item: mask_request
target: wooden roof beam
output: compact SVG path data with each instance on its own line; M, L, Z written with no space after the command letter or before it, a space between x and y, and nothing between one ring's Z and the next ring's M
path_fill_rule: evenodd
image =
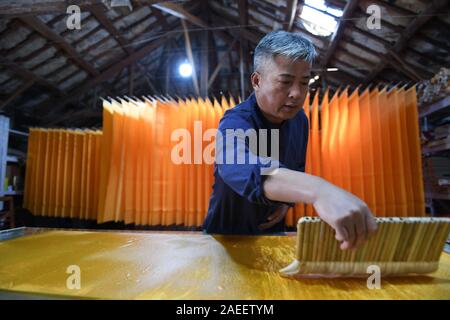
M405 29L400 38L391 48L387 48L388 51L392 51L396 54L401 52L407 45L408 42L420 28L432 18L434 14L445 8L447 5L447 0L433 0L429 6L415 18L413 20ZM388 63L388 59L390 58L386 56L373 70L368 76L365 81L365 84L370 83L384 68Z
M4 109L7 105L18 97L24 92L32 86L35 82L33 79L26 82L21 86L9 97L4 101L2 102L0 102L0 111Z
M337 47L339 42L343 36L345 28L347 24L347 19L351 18L354 12L357 8L360 0L349 0L344 8L343 13L338 23L336 32L332 35L328 49L326 52L324 57L320 64L323 68L325 68L333 55Z
M129 47L129 41L125 38L122 35L108 18L105 13L104 14L105 9L103 5L94 5L89 10L100 23L114 38L120 45L126 53L131 54L134 52L133 48Z
M154 4L151 6L153 7L177 17L188 21L193 24L202 28L208 28L210 27L207 22L200 18L190 13L181 6L170 2ZM242 30L242 34L246 40L248 40L254 43L258 43L259 39L255 39L253 33L247 30ZM214 31L220 36L228 43L232 43L234 38L229 36L224 32L219 30L220 31Z
M66 13L67 8L69 4L67 0L19 0L21 1L13 0L2 0L0 3L0 17L11 17L27 15L34 15L56 13ZM78 7L84 8L93 4L103 2L100 0L73 0L69 3L80 6Z
M37 110L35 111L41 114L48 114L40 120L44 123L50 120L70 102L85 94L89 90L109 79L124 68L138 61L155 49L161 46L169 39L178 34L175 33L170 33L153 41L142 48L136 51L123 60L109 67L94 78L89 80L68 94L68 96L63 99L59 99L58 101L50 101Z
M299 2L298 0L288 0L286 10L286 18L284 22L284 30L288 31L289 32L292 30L295 20L297 14L298 6ZM301 2L303 3L303 1L300 1Z
M84 60L76 50L71 45L66 42L64 38L57 34L38 18L30 16L18 18L27 25L47 39L55 43L57 47L58 47L65 52L71 60L72 60L88 73L96 77L99 73L94 67Z
M3 62L3 60L1 63L0 61L0 66L2 66L10 70L10 71L24 79L29 80L34 80L37 84L41 85L46 88L59 95L61 95L61 92L57 86L53 83L33 73L21 66L13 62L9 62L7 61Z

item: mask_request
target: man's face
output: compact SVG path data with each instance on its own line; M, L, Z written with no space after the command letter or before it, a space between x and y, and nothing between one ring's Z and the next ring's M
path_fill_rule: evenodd
M268 58L259 72L254 72L251 78L257 101L260 108L266 118L273 123L280 123L285 120L293 118L302 107L308 91L308 85L311 74L311 63L302 60L294 61L282 56L275 56L273 59Z

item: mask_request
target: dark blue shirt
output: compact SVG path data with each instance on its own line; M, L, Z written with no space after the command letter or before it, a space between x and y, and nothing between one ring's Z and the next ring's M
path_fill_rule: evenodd
M262 170L270 165L282 167L298 171L304 171L308 136L308 120L302 108L294 118L285 121L279 125L269 122L263 115L257 104L254 92L249 98L233 108L226 111L219 124L218 132L222 133L224 150L226 146L226 134L230 132L225 129L256 129L267 129L268 145L266 150L271 151L271 130L278 129L279 137L279 155L277 160L272 157L273 161L268 165L266 161L259 161L261 156L270 156L270 152L261 154L259 147L254 153L258 158L257 163L248 161L243 164L230 163L226 161L216 161L214 169L215 180L207 214L203 228L207 233L226 234L256 234L285 232L285 220L281 221L269 229L261 230L257 227L262 223L267 222L267 217L275 211L282 203L268 199L264 194L262 185L267 175L261 174ZM247 155L252 152L248 144L249 140L245 139L244 151ZM232 147L235 152L235 159L238 152L238 143L234 143ZM216 155L220 147L216 141ZM224 151L223 160L227 156Z

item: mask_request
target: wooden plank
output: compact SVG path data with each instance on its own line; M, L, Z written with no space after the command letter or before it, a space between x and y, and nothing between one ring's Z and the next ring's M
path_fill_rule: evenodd
M103 2L100 0L72 0L69 2L66 0L19 0L21 1L13 0L2 0L0 3L0 17L11 17L23 15L37 15L41 14L62 13L66 13L67 8L69 4L73 4L77 5L81 8L84 8L93 4Z
M419 110L419 117L422 118L431 114L449 107L450 105L450 95L438 101L428 105L424 107L420 107Z
M9 134L9 118L0 115L0 182L1 180L0 196L4 195L4 187L3 189L5 179L7 159L7 154ZM3 208L3 204L4 203L0 202L0 210L4 209Z
M189 63L191 64L192 68L192 76L191 76L193 83L194 88L197 95L198 96L200 95L198 83L197 79L196 70L195 64L193 56L191 43L188 30L184 19L182 19L181 22L183 27L184 37L185 39L186 53L188 57Z
M284 22L284 30L288 31L289 32L291 31L294 24L297 12L298 6L298 0L288 0L286 11L286 18Z

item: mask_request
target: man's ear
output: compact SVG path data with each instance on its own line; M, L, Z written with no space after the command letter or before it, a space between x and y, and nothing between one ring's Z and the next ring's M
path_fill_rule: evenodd
M251 76L251 80L252 86L254 90L258 90L260 86L260 84L261 76L259 72L255 71L254 71Z

